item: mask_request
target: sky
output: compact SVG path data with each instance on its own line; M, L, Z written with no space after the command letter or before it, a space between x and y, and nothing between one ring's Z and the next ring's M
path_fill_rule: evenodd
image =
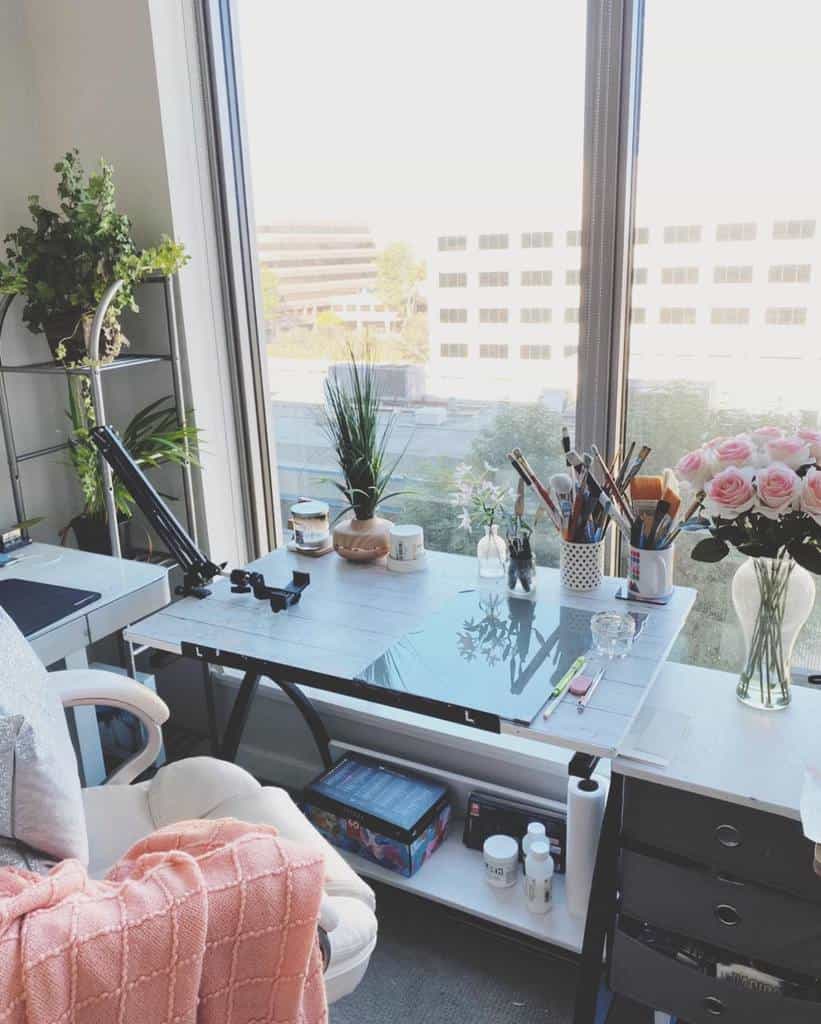
M575 227L580 219L581 196L586 4L581 0L414 0L414 4L373 0L238 0L242 62L257 220L353 217L370 223L379 244L402 237L424 250L436 235L461 230L505 230L538 217L545 227ZM638 214L648 222L803 216L815 214L821 171L815 98L821 94L821 2L807 0L648 0L639 169Z

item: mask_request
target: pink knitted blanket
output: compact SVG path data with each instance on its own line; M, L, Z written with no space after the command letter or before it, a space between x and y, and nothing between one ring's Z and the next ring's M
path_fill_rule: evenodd
M78 861L62 861L46 877L9 868L0 870L0 1024L273 1024L324 1024L328 1018L317 928L324 872L322 857L278 836L272 827L222 820L184 822L162 829L134 846L103 881L92 880Z

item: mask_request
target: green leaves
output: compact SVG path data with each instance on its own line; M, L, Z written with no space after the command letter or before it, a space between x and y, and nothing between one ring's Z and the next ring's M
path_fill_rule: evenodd
M814 574L821 575L821 549L815 544L807 543L793 542L786 547L792 558L801 566Z
M698 561L710 563L718 562L728 555L730 551L728 544L716 537L711 536L703 539L696 544L692 550L691 557Z
M400 493L386 494L388 485L404 450L390 466L386 466L388 443L393 429L393 417L389 418L380 435L379 426L380 397L376 383L373 363L359 363L349 349L350 363L341 367L338 376L328 376L325 383L326 406L324 430L336 453L345 481L344 485L334 482L349 504L344 510L352 509L359 520L370 519L381 502Z
M78 318L93 312L109 285L121 277L125 284L111 303L106 325L119 332L119 316L125 308L136 309L133 288L152 273L172 274L189 260L183 246L166 237L154 248L138 251L132 239L130 218L117 211L112 167L101 159L99 171L86 178L76 148L53 166L58 176L59 213L42 208L38 195L30 195L28 206L35 228L22 227L6 236L6 262L0 262L0 292L26 296L23 319L32 332L41 333L50 320L69 313Z

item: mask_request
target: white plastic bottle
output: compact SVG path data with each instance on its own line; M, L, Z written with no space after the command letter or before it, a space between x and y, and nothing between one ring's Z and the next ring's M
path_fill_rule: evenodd
M528 824L526 833L522 840L522 852L525 859L533 843L539 841L548 843L549 847L549 841L546 836L545 826L540 822L532 822Z
M552 881L554 870L554 865L547 843L543 841L534 841L530 845L525 861L525 876L524 881L527 910L535 914L544 914L552 910Z

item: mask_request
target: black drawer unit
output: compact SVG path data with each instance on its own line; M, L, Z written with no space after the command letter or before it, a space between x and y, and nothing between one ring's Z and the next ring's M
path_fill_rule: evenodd
M733 877L769 886L821 904L821 880L813 871L813 846L803 835L799 822L764 812L638 780L628 779L625 785L622 831L623 838L659 850L664 850Z
M611 986L614 990L638 1002L673 1015L689 1024L714 1024L718 1019L724 1024L819 1024L821 1020L821 1004L774 994L755 992L738 987L729 981L715 979L693 967L683 964L618 929L615 934L611 962Z
M669 931L691 936L717 946L769 962L803 974L821 975L821 909L814 903L751 883L741 882L703 868L685 867L627 849L622 852L622 909L625 914Z

